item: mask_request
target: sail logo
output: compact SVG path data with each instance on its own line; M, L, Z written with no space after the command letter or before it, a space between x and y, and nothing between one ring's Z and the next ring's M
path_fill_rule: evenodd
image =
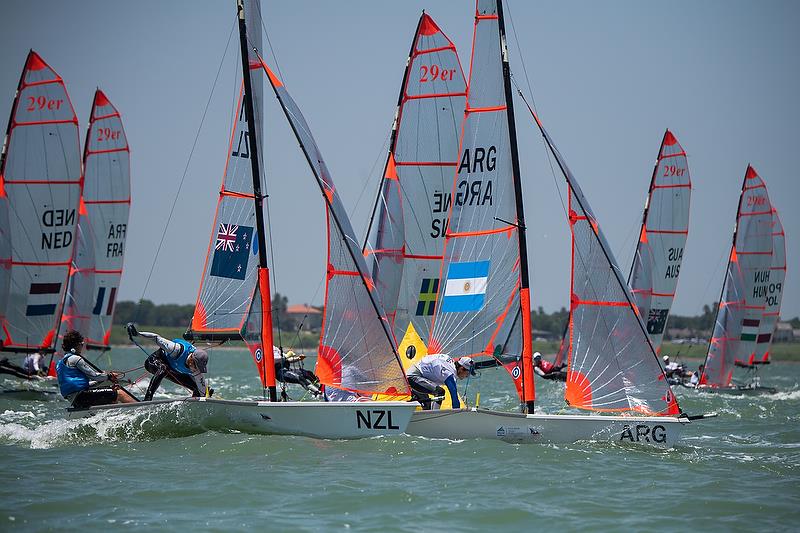
M627 424L623 426L623 430L621 434L620 441L639 442L645 442L666 443L667 432L665 426L659 424L652 427L644 424L638 424L633 428Z
M423 278L421 286L415 316L433 316L434 314L436 301L438 295L439 283L439 278Z
M750 207L766 206L767 200L765 196L759 194L757 195L752 195L747 197L747 206Z
M45 110L52 111L59 110L63 103L63 99L54 99L48 98L43 95L37 97L29 96L27 98L27 105L24 109L28 112L41 111Z
M490 261L452 263L449 265L442 307L442 313L478 311L483 307L487 288Z
M61 283L31 283L29 289L28 304L26 308L26 316L45 316L54 315L56 311L61 292Z
M215 246L210 272L211 276L245 280L250 248L250 244L253 234L253 227L220 223Z
M357 409L356 413L357 429L371 429L375 430L400 429L398 425L393 424L392 417L392 412L389 410L381 410L377 409L367 410Z

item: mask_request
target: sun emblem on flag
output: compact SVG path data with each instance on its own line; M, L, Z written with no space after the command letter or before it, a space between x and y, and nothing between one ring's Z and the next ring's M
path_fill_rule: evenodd
M234 252L234 243L236 242L237 238L238 225L220 223L215 248L217 250Z
M468 281L467 280L464 284L464 292L469 292L471 288L471 283Z

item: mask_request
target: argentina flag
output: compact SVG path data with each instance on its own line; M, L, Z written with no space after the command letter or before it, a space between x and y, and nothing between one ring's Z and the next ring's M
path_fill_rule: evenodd
M453 263L449 264L441 310L443 313L476 311L481 309L484 305L490 264L489 260L485 261Z

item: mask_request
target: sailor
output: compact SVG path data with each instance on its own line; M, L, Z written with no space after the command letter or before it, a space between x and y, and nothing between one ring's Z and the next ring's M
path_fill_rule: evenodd
M557 365L543 359L540 352L536 351L533 356L534 372L538 375L544 377L562 370L567 365L564 363Z
M407 377L412 393L412 400L417 401L427 410L432 408L430 395L434 396L437 407L441 405L445 392L443 385L449 390L453 408L458 410L461 406L456 385L456 379L464 379L469 375L475 375L475 363L470 357L463 357L455 361L446 354L432 354L426 356L408 370Z
M193 397L209 396L213 395L213 389L208 389L204 376L207 372L208 355L205 350L199 349L184 339L177 339L169 340L155 333L149 332L138 332L133 323L128 323L127 328L130 337L139 336L153 340L160 347L148 357L144 363L145 369L153 375L145 396L145 401L150 401L165 376L169 380L190 390Z
M70 330L63 336L62 346L66 355L57 363L56 368L60 391L63 397L71 402L71 406L77 408L86 408L97 405L103 405L117 403L132 403L138 401L118 385L119 374L112 372L103 372L87 361L81 354L84 344L84 338L77 330Z
M674 377L678 378L681 377L680 366L677 362L670 362L670 359L668 355L664 355L663 358L664 365L664 369L665 373L668 378Z
M690 384L692 387L696 387L707 384L707 378L704 372L704 368L705 368L703 364L699 365L699 366L697 371L693 373L690 379Z
M0 359L0 373L12 375L24 379L33 379L47 374L47 369L41 369L41 362L44 356L39 353L34 353L26 356L21 366L12 363L6 358Z
M276 380L280 382L298 384L316 396L320 395L319 381L317 377L314 373L299 366L292 368L293 364L299 363L307 357L303 354L297 354L291 350L282 353L280 348L273 346L273 352Z

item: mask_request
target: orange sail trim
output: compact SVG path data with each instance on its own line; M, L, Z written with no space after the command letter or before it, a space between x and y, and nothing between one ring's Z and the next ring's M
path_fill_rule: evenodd
M263 356L259 368L259 373L264 387L276 387L276 380L273 351L273 342L272 321L269 276L269 269L259 267L258 272L258 287L261 294L262 330L261 332Z

